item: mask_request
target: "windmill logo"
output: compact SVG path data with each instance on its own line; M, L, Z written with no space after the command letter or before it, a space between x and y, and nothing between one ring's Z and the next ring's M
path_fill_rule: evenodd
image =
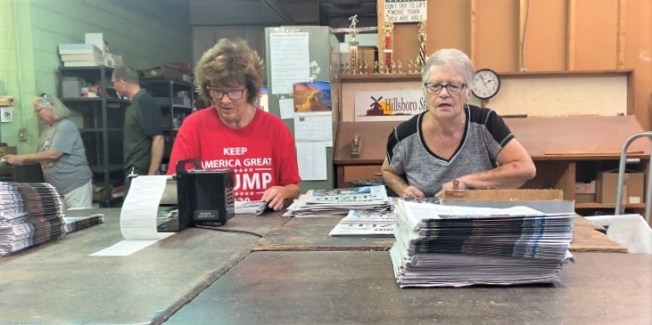
M372 103L368 106L372 107L366 111L366 116L377 116L392 115L392 110L390 104L380 96L377 100L374 96L370 96Z

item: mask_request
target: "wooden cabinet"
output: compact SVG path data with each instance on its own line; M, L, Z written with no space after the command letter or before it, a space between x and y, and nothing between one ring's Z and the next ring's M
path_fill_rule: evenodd
M576 117L507 118L505 120L517 139L526 149L535 162L537 169L537 176L525 184L523 188L538 189L554 188L563 190L565 200L576 200L575 185L587 171L597 178L598 173L618 165L621 147L630 135L643 131L635 116L574 116ZM355 179L374 177L382 164L385 154L387 137L398 121L390 122L340 122L338 127L334 155L334 164L337 176L336 183L338 187L349 186ZM639 161L636 168L646 174L649 167L650 141L643 138L633 142L628 151L628 158ZM575 204L579 214L592 214L597 211L613 213L614 204L607 204L599 202L583 202ZM356 135L361 137L362 147L359 157L351 157L352 140ZM644 214L645 203L625 204L627 211Z

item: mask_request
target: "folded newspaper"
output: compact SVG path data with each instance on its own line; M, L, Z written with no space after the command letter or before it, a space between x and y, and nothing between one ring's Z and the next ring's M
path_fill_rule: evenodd
M236 215L254 215L258 216L264 213L267 207L267 202L261 201L235 201L234 207Z
M333 228L329 234L331 236L346 236L344 235L361 236L388 237L393 237L394 228L396 222L393 213L388 211L376 211L350 210L347 216L340 220L340 222Z

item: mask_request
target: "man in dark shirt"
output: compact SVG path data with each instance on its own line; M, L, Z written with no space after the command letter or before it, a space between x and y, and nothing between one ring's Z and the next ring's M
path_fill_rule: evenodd
M140 88L138 75L137 71L128 66L121 66L114 70L112 76L112 83L114 88L119 95L127 97L132 103L126 108L124 124L124 156L125 176L134 175L158 175L164 149L164 139L162 134L161 117L161 112L153 97L144 90ZM126 176L125 185L125 194L127 193L130 181Z

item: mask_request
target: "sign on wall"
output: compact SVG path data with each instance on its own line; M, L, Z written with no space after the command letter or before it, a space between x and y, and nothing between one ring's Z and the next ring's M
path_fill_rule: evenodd
M421 22L427 20L427 0L385 0L385 21L395 23Z
M423 96L423 90L405 90L401 91L364 91L356 92L354 104L355 110L354 121L403 121L427 109L427 105Z

